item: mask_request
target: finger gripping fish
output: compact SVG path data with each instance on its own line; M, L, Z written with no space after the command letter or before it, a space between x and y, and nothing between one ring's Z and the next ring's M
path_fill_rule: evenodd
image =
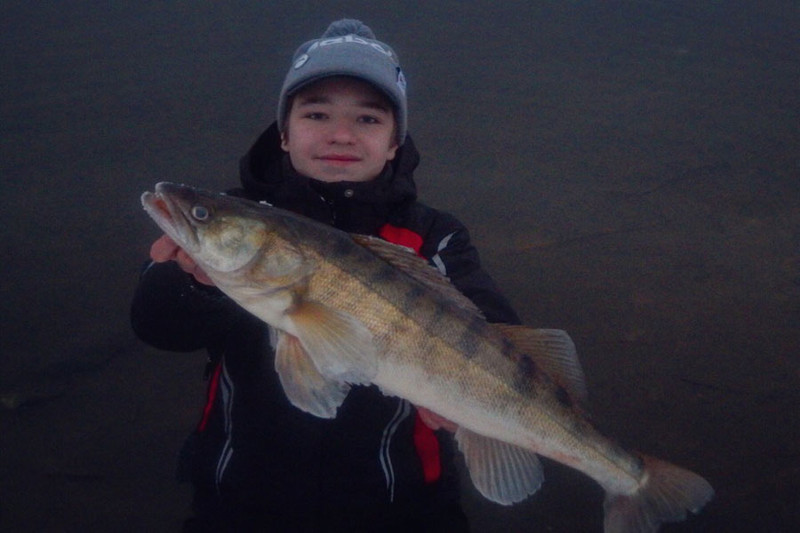
M455 437L475 487L488 499L508 506L536 492L544 479L539 454L564 463L590 476L605 489L605 532L644 532L657 530L662 522L683 520L688 512L697 512L713 497L713 489L701 476L666 462L626 451L601 434L584 418L582 406L586 393L583 374L571 339L564 331L487 323L477 308L432 267L403 248L372 237L352 235L274 207L171 183L161 183L141 197L143 206L159 227L186 251L225 294L271 327L277 372L287 397L296 407L319 417L332 418L354 384L376 384L385 394L397 396L424 407L458 424Z

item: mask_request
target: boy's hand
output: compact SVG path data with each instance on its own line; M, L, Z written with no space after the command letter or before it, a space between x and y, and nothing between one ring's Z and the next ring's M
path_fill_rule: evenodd
M423 407L415 406L421 419L427 426L434 430L437 430L443 428L451 432L455 432L458 428L457 424Z
M161 263L172 260L177 262L181 269L188 273L192 274L198 282L207 285L214 285L214 283L201 268L198 267L194 260L167 235L164 235L153 243L150 250L150 256L153 261Z

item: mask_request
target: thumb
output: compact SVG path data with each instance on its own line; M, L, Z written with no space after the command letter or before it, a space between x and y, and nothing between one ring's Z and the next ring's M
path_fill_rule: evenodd
M163 235L152 244L150 250L150 256L153 261L158 262L164 262L176 259L178 250L181 248L167 235Z

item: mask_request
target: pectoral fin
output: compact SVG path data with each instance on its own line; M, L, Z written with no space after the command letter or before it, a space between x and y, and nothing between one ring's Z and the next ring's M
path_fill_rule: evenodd
M319 371L326 378L335 381L357 384L369 384L377 372L377 355L371 331L354 317L346 313L315 302L306 301L301 303L288 314L294 325L300 343Z
M273 329L273 344L275 348L275 367L286 395L292 404L298 408L313 415L323 418L335 418L337 410L347 395L350 388L349 384L329 380L322 376L296 337Z
M538 490L544 478L540 461L535 453L507 443L480 435L460 426L455 435L459 449L464 455L470 477L478 491L488 499L504 505L509 505L522 500Z

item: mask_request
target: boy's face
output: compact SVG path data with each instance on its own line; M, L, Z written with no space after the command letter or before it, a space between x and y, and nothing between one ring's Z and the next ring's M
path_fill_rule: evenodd
M368 83L354 78L340 77L331 77L319 81L299 91L293 98L282 136L281 148L289 154L293 167L304 175L325 182L349 181L360 182L372 180L378 176L388 161L394 159L397 148L395 120L392 106L388 98Z

